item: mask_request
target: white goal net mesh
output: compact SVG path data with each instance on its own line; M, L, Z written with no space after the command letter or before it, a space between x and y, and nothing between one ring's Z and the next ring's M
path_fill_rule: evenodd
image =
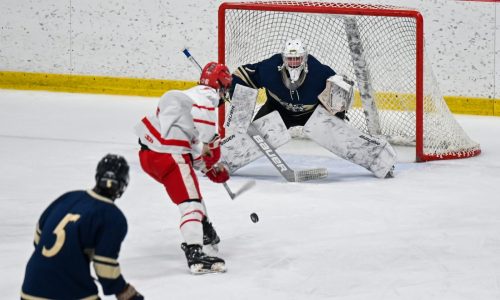
M395 15L394 11L413 11L397 7L356 4L323 3L306 1L267 1L261 2L244 3L245 8L227 6L225 10L223 47L225 62L232 71L244 64L257 62L281 51L286 39L299 37L305 44L310 54L331 67L339 74L345 75L356 82L358 87L353 107L348 113L350 123L365 132L369 130L362 103L365 103L360 94L367 94L377 106L379 133L383 135L393 144L414 145L418 142L417 100L417 20L412 17ZM440 92L430 64L426 61L422 65L424 76L421 130L421 148L424 155L436 159L474 156L479 153L479 145L468 137L450 112ZM369 82L361 83L360 72L364 74ZM321 7L321 11L316 12L307 11L312 7Z

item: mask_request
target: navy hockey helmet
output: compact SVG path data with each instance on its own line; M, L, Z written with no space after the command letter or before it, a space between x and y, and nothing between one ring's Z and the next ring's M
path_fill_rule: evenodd
M124 157L113 154L107 154L98 163L95 176L97 192L103 196L113 199L119 198L124 193L129 181L129 166Z

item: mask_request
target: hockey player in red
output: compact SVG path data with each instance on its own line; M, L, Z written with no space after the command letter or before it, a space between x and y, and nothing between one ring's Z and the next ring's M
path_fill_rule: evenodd
M201 170L212 182L223 183L229 179L228 171L222 164L218 164L220 157L219 137L217 133L217 108L231 85L232 77L228 69L225 65L212 62L203 67L199 85L183 91L175 90L168 91L161 97L155 115L144 117L135 129L141 148L139 154L141 165L144 171L157 181L163 184L170 198L179 208L181 217L180 222L180 230L184 240L181 246L185 253L191 273L220 272L225 272L225 262L221 258L206 255L203 251L203 245L216 245L220 240L207 216L207 211L200 191L198 179L193 169Z

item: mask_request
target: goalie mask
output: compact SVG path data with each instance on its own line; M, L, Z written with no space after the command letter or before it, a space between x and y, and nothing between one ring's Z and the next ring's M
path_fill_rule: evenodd
M307 66L307 60L308 54L301 40L297 39L291 39L286 42L284 49L282 53L283 64L280 69L282 73L283 80L285 84L289 89L294 90L298 88L303 82L308 71Z
M223 64L218 63L214 62L209 62L203 69L200 78L200 84L212 87L218 91L221 97L225 97L232 83L232 76L229 71L228 67Z
M97 167L95 176L96 182L96 186L95 191L102 196L107 197L113 200L120 197L124 193L129 181L129 166L126 160L121 156L112 154L108 154L100 160Z

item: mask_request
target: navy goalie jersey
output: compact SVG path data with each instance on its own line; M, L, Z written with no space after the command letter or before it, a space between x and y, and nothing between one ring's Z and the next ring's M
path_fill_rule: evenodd
M318 96L326 87L326 80L330 77L336 74L334 70L328 66L321 63L313 56L309 54L307 60L308 72L302 84L294 91L289 89L283 82L282 73L279 68L283 63L281 54L275 54L269 58L254 64L247 64L240 67L233 73L233 91L236 84L239 84L253 88L265 88L267 100L265 106L271 106L271 109L262 107L268 111L263 114L259 111L257 118L274 110L278 110L288 127L287 119L293 122L294 118L306 121L319 103ZM295 125L305 125L303 124L292 124Z
M121 244L127 234L127 222L125 217L112 200L101 196L90 190L68 192L57 199L43 212L37 225L34 242L35 249L27 265L22 290L21 299L98 299L98 289L91 274L90 262L92 262L100 283L106 295L120 293L127 285L121 274L119 265L117 260Z

